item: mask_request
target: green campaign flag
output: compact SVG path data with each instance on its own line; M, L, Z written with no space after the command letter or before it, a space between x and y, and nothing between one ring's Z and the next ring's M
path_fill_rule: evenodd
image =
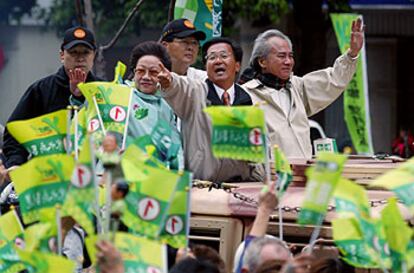
M121 254L124 265L125 272L137 272L160 273L167 273L167 254L165 245L158 242L134 235L121 232L117 232L115 235L115 245ZM93 263L96 263L96 249L95 245L98 239L98 236L88 236L85 241L87 249Z
M200 30L206 33L207 38L205 39L208 40L214 37L221 37L222 21L222 8L223 0L180 0L175 2L174 19L185 18L192 22L197 30ZM189 27L193 27L190 24Z
M86 107L82 107L77 113L77 115L74 115L71 122L70 132L71 136L71 142L74 143L77 141L77 146L80 147L82 146L84 140L87 133L87 114ZM75 140L75 136L76 134L76 138ZM77 121L74 120L77 119Z
M349 180L344 178L341 178L338 183L334 192L335 205L337 214L347 217L354 217L358 218L365 217L369 217L370 213L370 207L368 202L368 198L366 192L364 188Z
M345 119L354 147L358 153L371 154L373 153L373 149L370 124L369 104L368 93L368 85L366 63L365 48L363 48L358 59L357 69L355 74L344 93L344 111ZM360 15L354 14L339 13L330 15L336 35L340 50L342 54L346 52L349 46L352 22L354 20Z
M19 245L22 241L23 227L18 218L16 211L14 209L0 216L0 272L19 272L25 268L23 264L21 263L16 251L15 252L15 247Z
M64 140L66 136L68 114L68 110L61 110L43 115L32 119L9 122L6 127L10 133L19 143L23 145L30 154L34 157L55 154L65 153Z
M19 195L20 207L24 223L27 224L40 220L44 216L54 214L56 205L61 205L65 199L71 176L74 165L74 160L70 155L60 154L37 157L24 164L10 173L16 191Z
M125 132L127 129L129 114L129 108L133 89L127 85L123 85L112 82L91 82L87 83L82 83L78 85L80 90L88 102L87 119L87 127L94 135L94 139L101 140L102 134L108 132L115 135L118 141L118 145L121 146ZM101 137L95 136L96 131Z
M328 204L338 182L344 165L347 158L345 155L326 152L322 152L318 154L315 166L307 169L306 173L307 177L307 181L304 201L298 217L298 223L302 225L308 224L319 225L321 224L325 215Z
M370 187L381 187L393 191L398 198L403 201L404 205L408 207L411 213L414 214L414 158L412 158L401 165L397 168L387 172L384 174L378 177L372 182L370 183Z
M361 231L358 227L356 219L352 218L339 218L337 219L333 219L332 222L333 238L335 243L341 252L345 261L350 264L356 267L367 268L377 268L379 267L374 255L374 254L370 248L368 248L362 236Z
M283 194L287 189L289 185L292 180L292 171L290 167L290 165L286 157L282 151L281 150L281 149L277 147L278 146L274 147L274 154L275 168L277 175L277 185L279 196L282 196Z
M56 251L57 241L57 227L55 222L42 222L30 226L26 228L23 235L25 244L24 251L39 251L45 253L52 253Z
M73 273L75 268L75 262L67 259L61 256L55 254L43 253L38 251L16 250L21 260L28 268L29 272L34 273L57 273L55 272L64 273Z
M265 127L265 122L263 110L255 106L237 106L233 107L223 106L214 106L203 109L211 118L213 127L212 138L212 150L215 157L220 158L229 158L264 163L266 154L265 147L266 142Z
M157 239L164 226L169 207L179 179L179 175L168 170L151 167L137 159L134 165L130 164L125 164L125 160L121 163L124 171L125 178L130 184L129 192L125 198L126 208L122 216L122 220L128 228L136 233Z
M187 247L188 243L189 220L190 208L190 194L192 179L192 175L188 172L183 172L180 176L175 193L168 211L168 215L166 219L166 224L160 235L161 241L166 243L175 248L183 248Z
M408 247L411 241L414 231L404 220L401 214L397 204L397 200L394 198L390 198L386 207L382 210L381 215L381 220L384 226L385 235L391 254L392 264L392 268L393 272L408 272L402 268L407 267L408 260L412 260L414 257L408 257L407 254L411 252L408 251Z
M140 145L136 142L128 146L124 153L122 154L121 163L124 175L127 177L132 177L136 176L136 172L140 170L141 162L149 166L156 167L163 169L167 169L163 162L152 156L155 152L156 148L151 145Z
M62 208L62 215L67 216L71 216L89 234L93 234L95 230L94 225L93 218L95 206L95 193L94 174L92 170L92 160L90 142L88 137L83 144L79 159L73 171L71 179L71 184Z

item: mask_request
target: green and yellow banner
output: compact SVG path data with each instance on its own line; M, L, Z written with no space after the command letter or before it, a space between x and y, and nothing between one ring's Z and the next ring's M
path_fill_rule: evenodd
M290 165L286 157L279 147L275 146L274 149L274 153L275 169L277 176L277 182L278 196L282 196L287 189L289 185L292 180L292 171L290 167Z
M183 248L187 247L188 243L189 219L189 214L190 210L189 206L190 200L190 194L192 179L191 173L187 172L183 172L180 176L175 193L169 208L168 213L166 220L165 226L160 235L160 240L166 243L175 248Z
M124 265L125 272L141 272L162 273L167 272L167 257L166 248L164 244L131 234L121 232L115 233L115 245L121 254ZM93 263L96 263L96 250L95 245L98 239L98 236L88 236L85 241L87 249Z
M207 36L206 40L210 39L213 37L221 37L222 21L222 8L223 0L183 0L181 1L176 1L175 5L174 14L174 19L186 18L193 23L196 29L204 32Z
M26 266L30 272L39 273L57 273L55 272L64 273L73 273L75 268L75 262L67 259L61 256L54 254L43 253L38 251L16 250L21 260Z
M20 261L20 260L15 249L19 246L19 243L22 243L23 231L23 227L19 220L19 219L15 210L11 210L0 217L0 272L6 272L10 273L14 272L18 272L24 269L25 267Z
M355 74L344 93L344 107L345 121L347 125L349 133L351 137L353 145L358 153L367 154L373 154L373 149L371 131L369 106L367 73L365 48L363 48L358 59L357 69ZM336 35L340 51L343 55L348 50L349 46L351 31L352 21L357 19L361 15L355 14L338 13L340 14L330 14L333 25Z
M243 160L264 163L266 155L265 146L266 142L265 129L265 122L263 110L255 106L237 106L233 107L223 106L206 107L204 110L211 118L213 127L212 138L212 147L213 155L218 158L230 158L238 160Z
M96 188L94 182L94 174L92 170L92 162L90 142L89 137L87 137L83 144L79 158L79 160L73 170L70 186L64 203L62 209L62 214L65 216L72 216L81 227L89 234L94 234L95 229L93 219L96 205L94 204L95 200L95 194Z
M10 122L6 125L9 132L19 143L23 145L30 154L34 157L55 154L65 153L64 139L66 136L68 114L68 110L60 110L58 111L27 120L14 121Z
M177 174L167 170L149 166L137 158L133 164L129 164L128 160L123 159L121 163L124 171L125 178L130 184L129 192L125 199L127 209L123 213L122 220L128 228L138 234L152 238L158 238L160 233L163 229L171 202L180 176Z
M349 180L344 178L341 178L338 183L335 190L334 195L336 211L337 214L342 217L356 217L358 220L362 217L370 217L370 207L368 202L368 198L366 192L364 188Z
M70 180L74 166L74 159L69 155L61 154L37 157L24 164L10 173L15 189L19 196L20 206L24 223L28 224L42 219L42 215L53 215L55 210L55 205L61 205L65 199Z
M395 169L389 171L375 179L370 185L370 187L381 187L393 191L398 198L403 201L404 205L408 207L411 213L414 214L414 158L412 158Z
M326 152L321 152L318 156L315 166L307 169L306 173L307 177L307 181L305 193L305 198L298 217L298 223L302 225L310 224L313 225L320 225L322 222L326 212L328 204L342 173L343 166L348 158L345 155Z

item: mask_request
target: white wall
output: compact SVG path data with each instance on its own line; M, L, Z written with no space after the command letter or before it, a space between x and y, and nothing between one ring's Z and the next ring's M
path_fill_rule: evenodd
M0 30L0 45L3 47L6 61L5 67L0 72L0 123L5 124L9 116L15 107L19 99L30 84L39 79L57 71L60 65L59 58L59 48L61 42L53 30L46 31L44 27L34 26L13 26L9 27L2 27Z

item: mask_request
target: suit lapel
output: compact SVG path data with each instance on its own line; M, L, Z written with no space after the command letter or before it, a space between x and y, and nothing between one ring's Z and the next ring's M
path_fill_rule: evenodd
M210 80L207 79L206 81L208 88L207 100L210 101L211 104L209 105L224 105L222 101L217 94L217 93L213 84Z

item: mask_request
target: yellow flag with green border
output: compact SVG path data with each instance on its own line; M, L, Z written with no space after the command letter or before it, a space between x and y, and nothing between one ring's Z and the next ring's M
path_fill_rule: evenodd
M411 213L414 214L414 158L412 158L395 169L391 170L375 179L371 184L370 182L370 187L381 187L393 191L398 198L403 201L404 205L408 207Z
M188 172L183 172L180 176L171 204L168 211L168 214L164 228L161 233L160 238L161 241L166 243L175 248L183 248L187 247L188 243L188 237L190 214L190 194L192 179L192 175Z
M214 106L203 109L211 118L213 128L211 140L213 155L218 158L233 158L231 159L259 162L263 163L265 160L265 145L266 141L265 130L265 122L263 110L255 106L237 106L233 107L223 106Z
M145 238L130 234L121 232L115 233L115 245L121 254L124 265L125 272L140 272L163 273L167 273L167 261L166 246L157 241L150 240ZM98 239L98 236L88 236L85 241L87 249L93 263L96 263L96 250L95 245Z
M21 144L22 144L33 157L40 156L65 153L64 140L66 136L68 114L68 110L60 110L58 111L43 115L32 119L9 122L6 126L11 135Z
M57 227L55 222L41 222L27 227L23 234L25 243L24 251L39 251L45 253L51 253L56 251L57 239Z
M125 73L127 68L125 64L119 61L118 61L115 68L114 74L114 78L113 83L122 84L123 84L123 77Z
M61 205L65 199L70 180L74 166L74 160L71 156L63 154L56 154L34 158L21 166L10 173L11 178L14 183L15 189L19 196L20 207L24 223L28 224L41 219L42 215L54 215L56 205Z
M325 215L328 204L342 173L343 166L348 158L345 155L326 152L320 152L318 155L315 165L307 169L306 173L308 180L305 192L305 198L299 214L298 221L301 225L310 224L317 225L321 224Z
M335 205L336 209L336 213L341 216L349 217L353 216L357 218L366 217L370 217L370 210L368 198L365 189L361 186L349 180L341 177L338 183L334 192Z
M30 272L39 273L57 273L55 272L64 273L73 273L75 268L75 262L54 254L43 253L38 251L17 250L18 255L24 264L26 265Z
M88 107L91 112L87 114L88 119L89 129L93 129L93 132L102 130L100 122L100 118L101 118L105 132L109 132L115 135L118 141L122 141L128 117L129 107L131 96L133 89L127 85L123 85L112 82L92 82L88 83L84 83L77 85L88 102ZM95 108L96 115L92 115L93 111L92 108ZM94 98L96 101L98 109L96 109Z
M124 171L125 178L130 184L129 192L125 199L127 209L123 213L122 220L129 229L139 234L153 238L157 238L164 227L165 222L170 204L174 194L179 177L179 175L168 170L153 167L149 166L137 159L134 165L125 165L125 160L121 161L122 167Z
M15 210L14 209L0 216L0 272L18 272L26 267L21 263L16 251L15 252L15 247L19 245L22 241L23 233L23 227L19 219Z
M292 180L292 170L291 170L289 162L281 149L277 146L274 147L274 152L275 170L277 174L277 182L278 196L282 196L287 189L289 185Z
M70 216L74 218L77 223L89 234L94 234L95 230L93 221L95 206L94 204L95 200L95 193L94 174L92 170L92 161L89 137L87 137L83 144L79 158L79 159L73 171L71 179L71 184L62 207L62 214L66 216Z
M381 212L381 220L384 226L385 236L390 250L392 262L392 268L393 272L408 272L403 268L408 266L408 261L412 261L414 258L413 256L406 256L410 253L408 248L414 234L414 230L408 226L408 225L404 220L398 207L396 198L390 198L387 205Z
M333 238L335 243L341 252L345 261L350 264L356 267L365 268L377 268L379 267L378 263L375 259L375 253L369 248L367 246L359 228L357 222L355 218L340 218L336 219L333 219L332 222Z

